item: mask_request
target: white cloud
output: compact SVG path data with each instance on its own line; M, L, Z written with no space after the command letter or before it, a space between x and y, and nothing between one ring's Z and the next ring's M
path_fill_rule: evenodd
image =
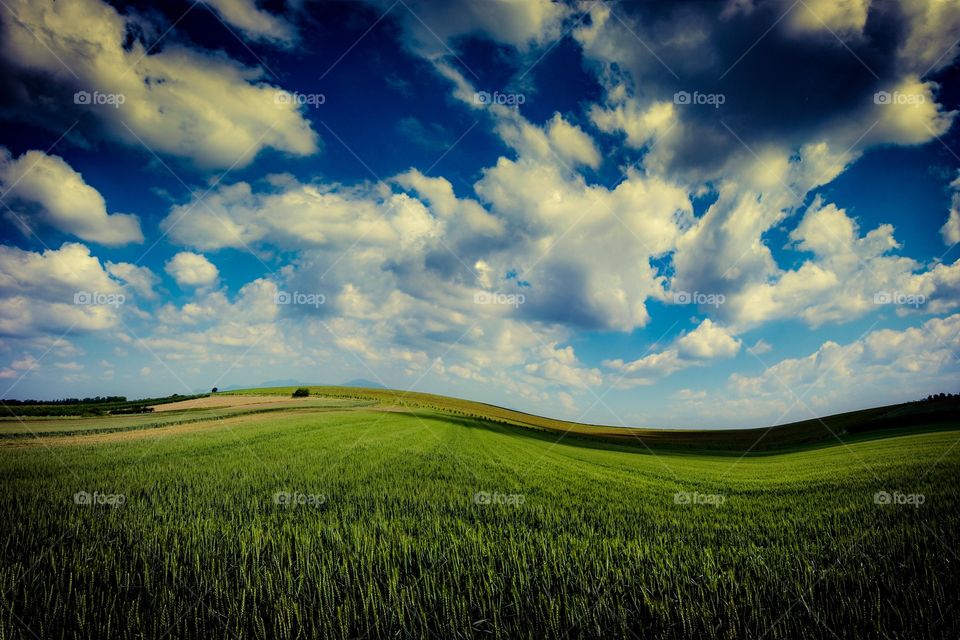
M681 355L702 359L725 358L731 357L737 354L741 345L741 341L730 334L728 330L716 324L709 319L704 319L697 328L678 339L677 343Z
M99 192L84 181L83 177L58 156L51 156L39 151L31 150L14 159L6 148L0 146L0 186L7 201L19 201L28 207L27 211L19 211L13 221L22 227L25 223L30 230L33 218L84 240L106 245L118 245L143 242L143 237L137 216L117 213L108 214L105 201ZM7 217L14 217L8 212Z
M951 246L960 242L960 176L951 183L952 194L951 207L948 219L941 229L941 234L945 243Z
M960 314L947 317L930 319L920 326L901 330L887 329L872 331L858 340L844 345L829 340L808 356L782 360L755 376L736 374L730 376L728 389L712 406L717 411L733 417L750 407L760 419L787 421L812 417L811 413L832 412L876 404L878 389L889 403L920 399L933 392L943 391L944 380L956 380L960 370L960 363L954 354L960 349Z
M551 143L561 157L568 162L576 164L582 164L592 168L597 168L600 163L600 155L593 141L580 127L570 124L557 113L547 124L547 134Z
M604 366L621 374L615 377L614 384L616 388L627 388L631 386L653 384L659 379L681 370L690 365L690 361L684 361L676 348L670 348L663 351L649 354L630 362L626 362L621 359L608 360L603 362Z
M762 355L769 352L773 349L772 345L763 339L758 339L756 343L752 346L747 348L747 351L752 354L757 356Z
M637 100L625 100L609 108L592 105L589 114L592 121L600 130L609 133L624 132L626 145L636 148L642 148L670 132L679 122L674 104L670 101L653 102L645 110L641 109ZM648 157L644 162L649 165L653 164Z
M9 379L20 378L35 370L39 367L39 363L31 354L25 354L24 356L9 363L7 367L0 369L0 379Z
M800 34L819 33L830 35L836 34L850 37L861 33L866 23L870 0L807 0L797 6L783 0L784 10L788 10L786 24Z
M371 245L410 248L439 233L442 223L431 215L421 202L404 194L391 194L384 196L370 188L340 188L336 185L311 185L290 181L271 191L255 191L245 182L221 186L206 195L201 206L194 202L173 207L161 226L178 243L200 249L239 248L263 242L289 248L318 246L347 247L356 241Z
M570 8L563 3L546 0L486 0L482 3L468 0L454 0L446 2L430 2L426 0L407 0L405 10L398 15L407 33L410 48L430 59L449 53L448 47L454 47L458 37L468 35L481 35L493 40L524 50L536 45L542 45L560 36L562 21L570 12ZM391 7L391 0L370 0L380 8L385 9Z
M695 402L704 400L707 396L706 391L700 390L701 391L696 391L684 388L675 393L674 396L678 399L688 402Z
M902 0L897 6L902 15L904 28L907 35L897 52L899 66L906 71L923 75L941 70L950 65L957 55L957 34L960 30L960 4L949 2L931 2L927 0Z
M894 238L892 225L881 225L861 236L858 223L843 211L817 197L790 235L798 249L812 253L812 257L793 270L771 272L765 281L755 282L729 294L727 301L720 309L722 315L741 327L755 326L776 319L797 317L814 327L830 322L845 322L883 308L877 305L876 298L885 294L924 296L923 304L918 307L921 311L937 313L956 307L960 274L960 264L936 265L926 270L914 260L893 254L900 246Z
M414 168L407 172L397 176L393 179L403 187L415 191L440 218L452 222L450 231L455 232L461 229L466 233L493 236L501 236L504 230L503 222L486 211L476 200L457 198L449 181L441 177L427 177Z
M109 274L122 282L146 300L155 300L157 295L153 288L159 282L159 278L147 267L128 263L114 263L108 261L105 266Z
M649 353L636 360L628 362L618 359L604 361L602 365L620 374L612 374L615 388L625 389L633 386L654 384L659 379L690 367L707 365L710 360L734 357L739 351L742 342L733 336L729 330L705 318L695 329L678 337L669 347L658 352Z
M585 388L599 385L603 381L599 369L580 367L572 346L560 347L555 342L548 345L542 345L537 358L524 367L527 373L541 373L545 379L565 387L574 388Z
M646 324L650 318L645 304L648 298L660 298L665 285L651 259L662 256L674 246L683 229L692 222L692 206L685 190L657 177L645 177L631 171L613 190L587 185L579 176L570 176L563 167L522 157L515 162L501 157L496 166L486 170L475 190L497 215L504 217L522 242L504 254L485 258L501 272L517 267L523 279L533 282L523 310L549 318L627 331ZM603 246L605 250L597 253L596 246Z
M915 75L908 75L892 86L886 87L884 93L875 95L872 112L865 116L865 121L876 121L876 124L865 137L864 144L900 144L905 145L922 144L946 133L956 115L956 111L946 112L937 101L936 91L939 85L931 81L922 81ZM853 127L860 128L860 124Z
M600 155L591 137L579 127L567 121L557 112L542 128L530 123L512 108L495 105L489 109L497 118L496 130L505 143L511 146L523 157L553 164L558 164L562 167L585 165L596 169L600 163Z
M294 103L276 99L280 91L266 84L261 70L244 66L222 54L208 54L174 44L150 51L136 38L126 47L128 33L139 31L133 19L120 15L113 7L99 0L74 0L68 2L13 0L9 10L19 18L3 22L3 51L8 61L22 69L51 75L77 91L124 97L119 105L89 103L88 110L102 120L113 137L140 148L141 142L157 152L188 158L203 168L246 166L262 149L270 147L297 155L308 155L317 151L317 137Z
M239 29L245 35L253 39L270 41L287 46L292 45L297 37L294 28L285 20L257 7L254 0L204 0L206 4L214 8L227 23Z
M66 243L56 250L51 249L36 253L0 244L0 298L4 302L0 307L0 334L11 336L25 337L50 333L57 335L69 330L80 332L110 329L118 324L120 312L125 305L115 303L123 300L123 291L119 283L112 279L85 245L74 243Z
M191 252L179 252L165 264L165 270L182 286L210 286L216 283L219 277L219 270L204 255Z

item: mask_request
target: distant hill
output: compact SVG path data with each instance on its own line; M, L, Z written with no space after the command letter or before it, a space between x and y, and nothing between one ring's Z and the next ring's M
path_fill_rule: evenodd
M341 383L339 386L348 387L367 388L378 389L384 389L388 388L379 383L367 379L357 378L346 382ZM263 386L270 386L265 384Z
M256 385L255 388L294 387L337 386L344 387L379 389L387 389L384 385L367 379L359 378L354 379L335 385L319 385L315 383L309 383L290 378L292 379L278 379L263 381ZM254 385L246 384L222 386L218 388L218 392L226 392L250 389ZM204 393L209 392L209 389L197 389L195 393Z
M737 429L694 429L632 428L579 423L545 417L484 403L427 393L386 389L379 385L375 388L341 385L336 387L310 386L311 396L373 400L380 406L433 410L459 417L524 428L537 432L618 443L630 446L745 452L780 451L785 449L834 444L839 441L886 436L932 429L955 429L960 421L960 398L951 397L934 401L919 401L860 410L797 422L761 428ZM242 389L238 394L289 395L296 386L277 388ZM354 381L350 384L375 384L368 381Z

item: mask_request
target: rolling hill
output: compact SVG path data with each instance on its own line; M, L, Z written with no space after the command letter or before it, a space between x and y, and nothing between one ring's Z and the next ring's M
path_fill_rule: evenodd
M840 637L847 639L957 637L960 621L954 603L960 580L953 551L960 540L960 429L947 406L902 405L824 418L833 429L846 430L836 447L811 424L776 426L760 443L781 447L745 456L747 434L647 430L615 435L608 427L576 425L449 398L366 389L324 388L325 394L293 401L287 388L187 400L154 415L8 420L1 426L21 433L0 441L0 541L0 638L493 638L625 638L702 639Z

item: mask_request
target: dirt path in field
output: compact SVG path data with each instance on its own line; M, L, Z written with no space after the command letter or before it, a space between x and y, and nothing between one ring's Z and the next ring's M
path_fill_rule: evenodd
M10 449L41 446L56 446L90 444L97 444L154 438L162 438L172 435L179 435L196 432L236 428L251 424L258 424L265 420L313 413L310 409L296 412L280 412L272 414L270 418L266 418L264 413L243 414L226 417L205 419L194 422L145 428L134 428L111 432L78 434L45 434L36 438L20 438L0 439L0 449ZM315 407L316 413L351 413L361 409L349 407L337 408Z
M310 403L310 398L296 398L273 395L258 396L246 395L212 395L207 397L156 405L153 407L155 413L190 409L205 408L243 407L256 405L261 408L294 404L306 404Z

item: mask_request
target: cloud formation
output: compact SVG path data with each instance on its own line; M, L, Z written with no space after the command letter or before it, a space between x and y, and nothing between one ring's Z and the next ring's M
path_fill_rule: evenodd
M138 218L134 214L108 213L103 196L84 181L83 177L60 157L48 155L41 151L31 150L14 159L7 149L0 147L0 188L5 202L15 202L24 206L6 210L6 214L26 233L33 234L36 223L43 223L87 241L108 245L119 245L144 242Z
M3 19L3 56L17 70L23 83L38 74L56 81L42 101L32 94L24 110L48 109L51 101L57 113L89 114L101 123L106 136L141 149L186 158L204 169L247 166L261 150L269 147L301 157L318 151L318 137L295 103L284 99L280 90L266 83L263 70L245 66L220 53L207 53L175 43L149 49L136 35L144 30L135 17L125 16L101 0L40 1L16 0L9 6L16 19Z

